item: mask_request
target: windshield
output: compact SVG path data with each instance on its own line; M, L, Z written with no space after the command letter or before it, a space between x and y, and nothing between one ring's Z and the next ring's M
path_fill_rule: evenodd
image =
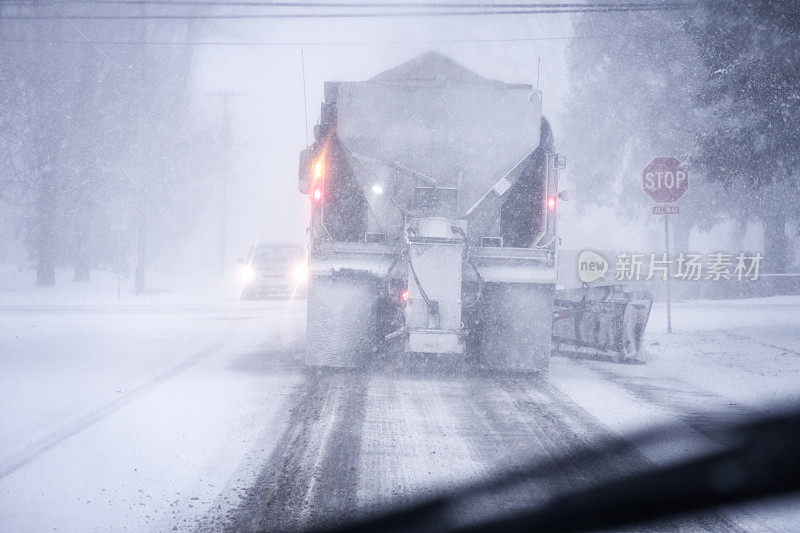
M259 246L254 248L251 257L252 262L257 264L276 263L287 263L302 258L305 252L302 248L292 247L281 247Z
M378 0L309 2L252 0L0 0L0 532L79 531L448 531L453 530L800 531L800 82L800 4L795 0Z

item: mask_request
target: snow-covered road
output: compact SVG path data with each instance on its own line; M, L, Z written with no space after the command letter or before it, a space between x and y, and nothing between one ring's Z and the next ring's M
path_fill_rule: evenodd
M212 508L235 500L236 491L251 483L278 436L283 406L300 379L297 375L264 372L260 354L296 349L302 342L304 307L268 303L252 306L95 308L4 310L0 332L0 531L144 529L190 529Z
M465 373L397 371L392 365L377 365L366 372L307 372L302 365L305 308L301 302L212 303L61 306L15 303L0 308L0 531L173 530L294 527L312 524L352 508L367 509L453 486L530 458L545 459L564 450L668 422L682 425L701 442L707 425L722 411L744 416L800 403L800 297L770 299L676 304L674 311L675 334L663 333L663 309L655 308L648 337L648 364L623 365L597 360L554 357L548 381ZM797 530L800 518L784 504L721 513L684 524L691 529ZM625 470L696 451L663 447L634 449L617 467ZM578 483L601 473L566 472L565 483Z

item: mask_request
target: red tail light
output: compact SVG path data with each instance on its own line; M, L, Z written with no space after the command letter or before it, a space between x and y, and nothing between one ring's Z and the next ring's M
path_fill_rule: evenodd
M555 196L548 196L546 206L548 211L554 211L556 208L557 204L557 200Z
M323 196L322 190L320 187L316 187L313 192L313 193L312 197L314 202L318 202L322 200Z
M401 293L401 298L403 302L407 302L409 300L410 296L410 292L409 290L405 290L405 291Z

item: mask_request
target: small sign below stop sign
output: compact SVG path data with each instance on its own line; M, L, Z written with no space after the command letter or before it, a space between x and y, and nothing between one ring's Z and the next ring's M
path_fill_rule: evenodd
M689 176L687 171L675 157L656 157L643 169L643 191L657 203L675 203L680 199L689 187Z

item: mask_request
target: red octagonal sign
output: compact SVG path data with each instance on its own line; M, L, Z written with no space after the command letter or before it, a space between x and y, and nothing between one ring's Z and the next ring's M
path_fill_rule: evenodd
M687 171L675 157L656 157L643 169L643 191L657 203L674 203L678 201L689 187L689 176Z

